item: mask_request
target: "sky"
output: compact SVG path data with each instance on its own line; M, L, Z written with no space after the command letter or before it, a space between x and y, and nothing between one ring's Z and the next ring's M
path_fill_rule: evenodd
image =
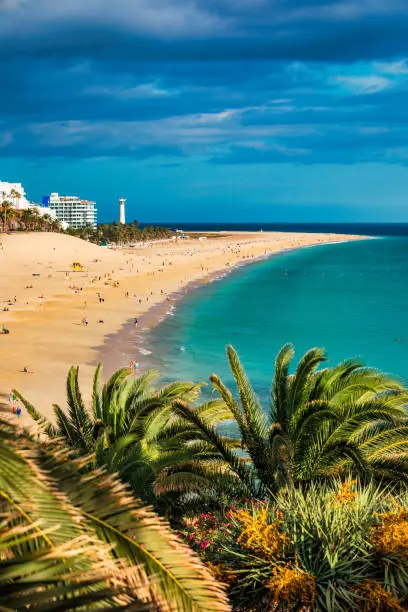
M117 220L119 195L127 198L127 220L153 221L408 222L408 0L114 0L0 0L0 180L23 183L29 200L40 201L42 196L54 191L97 201L100 221Z

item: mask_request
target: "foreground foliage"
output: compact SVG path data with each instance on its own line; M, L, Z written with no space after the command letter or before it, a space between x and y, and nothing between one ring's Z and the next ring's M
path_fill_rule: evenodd
M88 410L81 393L79 381L79 368L72 367L69 371L67 379L67 409L54 405L55 425L43 416L16 389L14 392L24 405L28 412L50 439L60 439L79 456L90 456L94 468L103 466L113 473L117 472L123 481L130 484L135 495L150 503L154 503L153 485L157 472L164 466L169 466L189 457L186 452L181 451L177 442L159 440L160 434L170 415L171 408L175 400L192 401L197 398L201 386L188 382L176 382L157 389L154 384L159 376L157 372L149 371L138 377L132 376L129 367L116 371L106 383L102 385L102 366L100 363L94 373L92 403Z
M229 592L235 610L262 612L266 610L309 610L327 612L353 610L402 612L408 602L408 496L406 492L398 493L390 488L383 490L373 484L363 486L356 481L346 480L323 485L312 485L307 492L296 491L280 493L274 502L260 502L253 500L240 507L231 507L222 517L204 513L194 521L187 521L182 534L202 556L216 577L229 585Z
M270 406L262 406L232 346L226 349L236 388L235 395L216 374L209 379L218 397L198 404L200 385L180 381L157 389L153 384L156 374L151 371L137 378L126 369L119 370L103 386L101 365L95 372L92 406L86 407L79 388L78 368L71 368L67 382L67 410L54 406L56 424L47 420L22 396L16 393L40 428L54 444L63 440L77 458L76 466L78 482L111 484L125 496L123 487L109 476L96 476L80 458L89 456L92 466L115 472L139 495L170 516L179 533L171 536L168 527L129 496L119 502L114 495L84 508L84 494L65 486L63 462L58 464L58 478L62 491L82 514L104 544L114 541L117 556L160 578L160 592L149 586L150 602L177 601L178 609L224 609L223 595L191 557L171 557L181 539L203 558L215 578L226 584L235 611L295 611L338 612L352 610L401 612L408 607L408 457L407 389L397 380L352 359L323 369L324 351L312 348L292 367L293 347L285 345L275 359ZM129 537L127 518L117 524L117 503L144 525ZM214 602L209 603L208 593L215 588ZM167 545L155 539L159 531ZM235 436L222 433L235 428Z
M316 348L309 351L300 359L293 374L289 373L294 351L292 345L285 345L276 358L270 406L264 407L255 393L234 349L229 346L227 352L230 368L236 384L239 401L216 374L211 377L211 383L223 401L222 405L214 406L209 419L201 406L193 406L177 400L173 405L173 411L179 416L179 422L169 424L167 434L180 440L181 447L201 446L202 459L189 464L190 473L197 476L183 483L181 478L176 479L178 471L185 472L186 465L177 468L170 467L162 476L172 475L178 487L203 488L205 477L209 489L219 486L219 492L230 489L231 478L235 477L248 496L260 498L278 493L283 487L291 489L342 474L352 473L368 480L372 478L394 480L408 479L408 423L406 413L408 393L400 382L374 369L364 367L357 360L349 360L332 367L317 369L325 360L324 351ZM239 439L220 435L220 424L227 419L233 420L239 432ZM156 489L165 491L170 479L162 478Z
M119 481L101 471L90 472L84 468L84 460L74 461L60 445L35 441L27 434L16 430L5 422L0 422L0 606L4 609L24 609L28 606L40 604L46 609L65 610L96 606L138 609L144 609L147 604L157 610L229 610L223 592L195 555L174 536L166 523L130 495Z

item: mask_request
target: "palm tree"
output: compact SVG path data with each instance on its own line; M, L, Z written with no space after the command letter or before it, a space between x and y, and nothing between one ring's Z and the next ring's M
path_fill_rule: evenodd
M51 217L50 226L52 232L54 232L58 233L62 231L62 227L60 221Z
M6 200L4 200L0 206L0 216L2 220L3 230L3 232L7 231L8 227L8 222L10 222L15 216L15 210L10 201Z
M73 460L58 442L40 442L24 431L18 431L8 423L0 420L0 608L6 610L24 610L33 605L43 604L41 609L69 610L102 608L147 609L145 604L153 604L153 609L165 612L213 610L226 611L230 609L221 587L215 582L196 556L175 537L165 522L134 498L118 480L102 471L88 472L84 463Z
M15 395L22 401L27 411L51 439L60 439L79 456L91 455L94 467L104 466L111 472L118 472L122 480L130 484L135 494L149 503L154 503L153 485L156 475L163 465L171 465L190 458L192 453L180 450L178 442L164 441L159 440L160 434L171 414L171 406L175 400L192 401L197 398L201 386L188 382L176 382L158 389L152 385L158 377L158 373L149 371L137 378L132 376L129 367L116 371L106 383L102 386L102 365L98 364L94 376L92 406L90 410L86 408L79 386L79 368L72 367L69 371L67 379L67 397L68 411L54 405L56 426L42 416L17 390Z
M29 230L33 228L33 224L36 222L36 218L34 213L32 209L28 208L27 209L23 209L21 215L21 220L23 224L25 230Z
M200 406L191 406L181 401L174 402L173 409L180 419L175 425L170 423L161 431L161 436L179 439L181 445L191 445L193 439L202 449L201 462L192 461L182 466L172 466L161 471L156 481L156 492L161 493L177 488L210 490L217 486L222 490L224 478L228 476L228 487L233 476L244 487L248 496L263 497L269 493L273 494L283 487L306 486L313 481L322 480L346 473L358 473L364 478L408 479L408 424L405 407L408 401L408 392L397 379L390 378L376 370L364 367L356 360L345 361L334 367L317 370L325 359L324 352L316 348L309 351L301 358L293 374L289 373L294 353L292 345L285 345L276 358L270 409L263 407L255 393L234 349L227 346L229 365L237 386L239 401L216 375L211 376L211 383L224 401L224 407L218 407L205 417ZM239 440L222 436L219 431L219 423L227 418L234 419L239 431ZM183 473L190 472L190 479L183 484Z
M22 197L21 195L18 191L13 188L12 188L10 192L10 197L12 198L14 205L15 208L17 208L16 203L17 199L18 200Z

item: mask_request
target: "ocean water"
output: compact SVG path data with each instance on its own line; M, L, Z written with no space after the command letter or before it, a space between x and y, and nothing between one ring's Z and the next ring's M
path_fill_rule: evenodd
M148 340L150 365L159 369L166 380L183 379L206 381L213 371L231 382L225 355L225 346L230 343L235 347L258 393L264 398L269 394L276 353L285 342L294 343L297 359L310 347L325 347L330 365L351 357L360 358L364 363L400 377L408 383L408 237L387 237L355 242L319 246L293 251L237 268L223 278L199 287L181 300L171 315L155 328Z

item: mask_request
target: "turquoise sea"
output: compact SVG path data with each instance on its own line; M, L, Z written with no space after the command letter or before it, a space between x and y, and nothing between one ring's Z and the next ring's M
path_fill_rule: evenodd
M258 393L264 398L269 392L276 353L285 342L293 342L297 358L314 345L324 347L332 364L346 358L357 357L366 363L408 380L408 237L388 237L362 241L319 246L290 252L237 268L228 275L198 288L179 301L174 311L157 326L148 339L150 365L159 369L166 380L177 379L206 380L213 371L230 381L225 355L225 346L230 343L235 347Z

